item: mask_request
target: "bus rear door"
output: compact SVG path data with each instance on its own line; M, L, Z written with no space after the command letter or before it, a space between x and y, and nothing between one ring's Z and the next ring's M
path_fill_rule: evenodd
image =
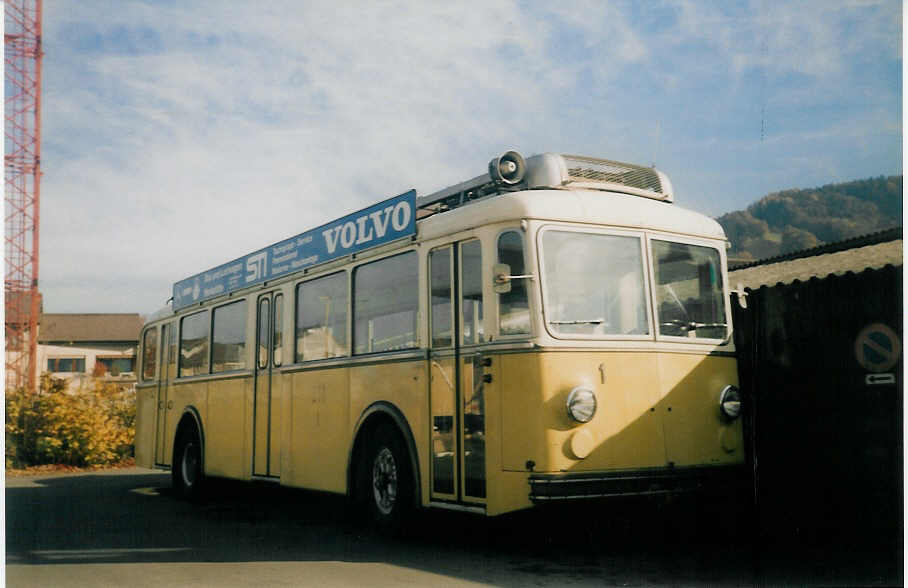
M257 476L276 477L280 475L280 404L281 381L277 369L282 363L283 348L282 343L283 294L272 292L259 297L257 305L255 371L253 423L253 475Z

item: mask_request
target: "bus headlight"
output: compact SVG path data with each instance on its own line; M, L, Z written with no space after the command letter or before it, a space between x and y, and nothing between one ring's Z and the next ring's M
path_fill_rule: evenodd
M719 406L721 414L729 420L733 420L739 417L741 412L741 397L738 388L729 384L722 391L720 395Z
M576 387L569 393L566 404L568 414L571 418L580 423L586 423L590 421L595 414L597 407L597 403L595 395L590 389L580 387Z

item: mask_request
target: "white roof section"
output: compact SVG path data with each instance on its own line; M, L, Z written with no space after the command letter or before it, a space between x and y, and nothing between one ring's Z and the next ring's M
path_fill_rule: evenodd
M419 239L431 239L476 226L519 219L531 219L581 223L627 228L656 230L704 238L727 240L722 227L710 217L672 204L631 194L574 188L557 190L551 189L519 191L488 196L464 206L434 215L419 221Z
M170 305L168 305L161 308L149 315L144 324L147 325L161 319L169 317L174 315L174 311Z

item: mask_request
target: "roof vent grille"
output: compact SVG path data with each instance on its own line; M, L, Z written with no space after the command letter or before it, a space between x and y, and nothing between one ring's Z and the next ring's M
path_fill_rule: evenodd
M584 182L598 182L619 184L634 188L663 194L663 188L659 175L655 169L621 162L570 155L563 155L570 180Z

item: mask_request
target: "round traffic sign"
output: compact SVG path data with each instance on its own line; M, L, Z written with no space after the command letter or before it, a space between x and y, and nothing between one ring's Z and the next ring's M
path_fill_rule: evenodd
M873 323L861 330L855 341L855 353L857 361L862 367L871 372L884 372L890 369L897 363L900 356L901 346L899 338L893 329L883 323Z

